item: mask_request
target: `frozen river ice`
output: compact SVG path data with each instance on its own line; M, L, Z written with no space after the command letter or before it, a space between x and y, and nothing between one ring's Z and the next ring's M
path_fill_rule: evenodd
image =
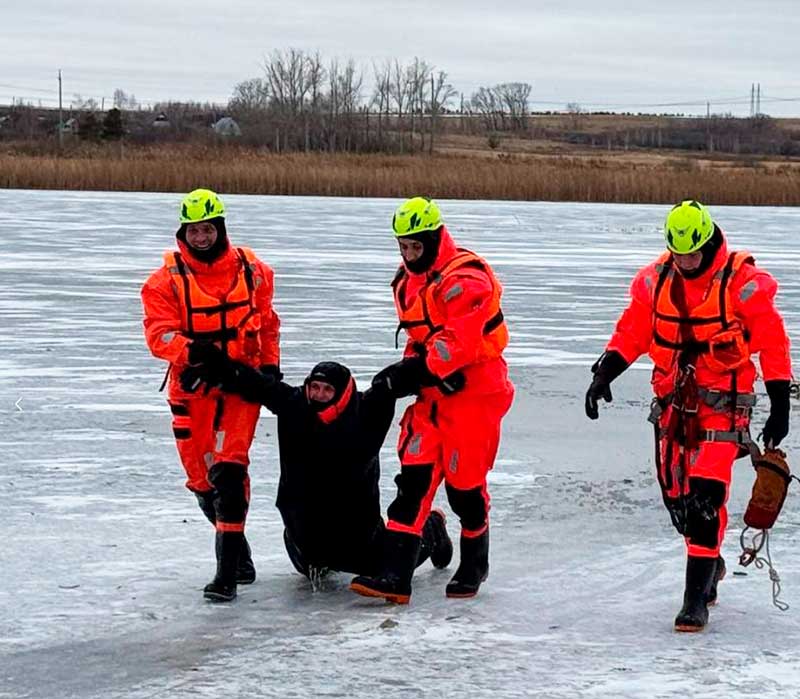
M0 479L4 505L0 618L0 697L257 697L360 696L711 697L800 697L800 512L795 488L775 530L772 551L791 609L783 614L771 605L767 573L752 570L724 581L706 634L675 635L671 624L682 594L683 544L672 532L653 477L647 366L643 362L615 383L615 400L593 424L582 415L589 366L601 350L625 299L630 276L661 250L660 225L667 207L497 202L439 202L456 240L490 259L505 286L504 308L513 338L507 356L518 391L491 480L493 533L490 578L475 601L445 600L443 590L450 573L425 566L417 573L410 607L392 607L351 594L345 576L334 577L318 592L293 571L282 549L280 518L273 506L278 472L273 418L264 414L252 454L253 497L247 528L260 578L231 605L205 605L200 594L213 569L212 533L183 484L160 383L165 366L150 356L142 339L139 287L173 241L178 195L5 191L0 191L3 244L0 254L0 443L6 456ZM234 242L252 247L276 270L276 307L282 318L282 365L288 380L297 382L320 359L336 359L350 365L363 388L376 370L397 358L390 282L399 259L389 229L394 200L226 196L229 232ZM736 247L747 247L781 282L780 305L793 338L800 338L800 210L714 207L712 211ZM753 471L741 461L736 469L725 555L733 571L739 529ZM382 503L390 502L396 465L393 430L383 452ZM797 465L800 427L794 419L786 445Z

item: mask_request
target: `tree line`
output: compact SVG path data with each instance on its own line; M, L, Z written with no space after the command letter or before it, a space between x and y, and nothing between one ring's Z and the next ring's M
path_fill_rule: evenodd
M323 59L320 53L290 48L274 51L263 60L262 75L237 83L227 109L242 125L250 139L278 151L360 151L433 152L443 118L452 113L453 101L459 94L449 81L448 73L417 57L406 63L396 59L371 64L371 87L367 87L367 72L353 60ZM457 110L479 116L487 129L493 131L524 130L528 116L531 85L526 83L504 83L489 87L482 87L466 101L462 97Z

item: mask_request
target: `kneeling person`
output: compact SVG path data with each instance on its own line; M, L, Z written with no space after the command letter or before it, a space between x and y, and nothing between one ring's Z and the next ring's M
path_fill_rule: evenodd
M309 579L330 570L362 574L376 574L383 566L386 529L381 514L379 487L379 453L393 418L397 393L385 384L360 392L347 367L335 362L323 362L316 365L301 386L293 386L245 365L220 358L220 367L209 366L209 382L219 381L225 390L237 393L247 401L263 404L277 416L280 457L280 478L276 503L284 523L284 541L293 566ZM423 541L417 565L430 558L436 568L445 568L452 558L452 547L441 511L432 511L424 526Z

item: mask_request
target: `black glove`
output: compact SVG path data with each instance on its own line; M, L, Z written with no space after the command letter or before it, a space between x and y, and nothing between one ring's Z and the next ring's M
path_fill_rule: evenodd
M458 370L443 378L434 377L437 385L444 395L451 395L462 390L466 384L465 376L462 371Z
M222 389L227 392L236 393L246 401L259 404L265 404L267 400L267 395L281 380L283 375L277 365L263 365L259 370L237 361L227 360L223 366Z
M203 386L205 396L212 388L220 386L223 380L224 365L227 360L226 354L212 342L205 340L194 340L189 344L187 353L189 365L182 371L179 379L181 387L185 392L193 393Z
M182 391L189 393L194 393L199 389L204 386L204 393L206 396L212 387L208 381L208 373L204 365L198 365L194 366L188 366L183 369L180 374L179 381Z
M187 354L190 364L181 372L180 379L181 388L188 393L193 393L202 387L204 395L208 395L209 391L222 383L222 365L226 358L225 353L212 342L205 340L193 340L189 345Z
M387 366L375 375L371 383L373 389L388 391L394 398L400 398L418 393L423 384L424 375L427 371L424 359L419 356L412 356Z
M599 415L598 406L598 400L601 398L607 402L612 402L612 394L610 388L611 382L629 366L621 354L613 350L604 353L591 368L594 376L585 398L585 414L592 420L598 419Z
M439 378L429 370L423 357L419 356L412 356L388 366L376 374L372 381L372 388L378 390L388 390L395 398L399 398L419 393L422 387L437 387L446 395L451 395L463 389L465 385L465 378L462 371L457 371L443 378Z
M280 370L279 366L274 364L268 364L260 366L260 371L263 376L272 379L276 383L283 379L283 374Z
M775 448L787 435L789 430L790 396L791 382L787 380L772 380L764 382L770 401L770 412L762 431L762 437L765 447Z
M207 340L194 340L188 346L188 362L190 365L209 364L218 364L226 359L226 354L215 344Z

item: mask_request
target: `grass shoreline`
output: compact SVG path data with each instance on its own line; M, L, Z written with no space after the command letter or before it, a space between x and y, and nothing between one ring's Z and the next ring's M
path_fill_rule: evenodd
M113 191L148 191L185 192L202 185L225 193L403 198L418 193L440 198L666 204L690 196L709 204L800 206L800 160L784 158L741 159L645 151L614 153L527 154L484 152L428 155L272 154L240 148L224 149L169 145L160 147L130 148L111 147L57 157L8 151L0 153L0 188Z

